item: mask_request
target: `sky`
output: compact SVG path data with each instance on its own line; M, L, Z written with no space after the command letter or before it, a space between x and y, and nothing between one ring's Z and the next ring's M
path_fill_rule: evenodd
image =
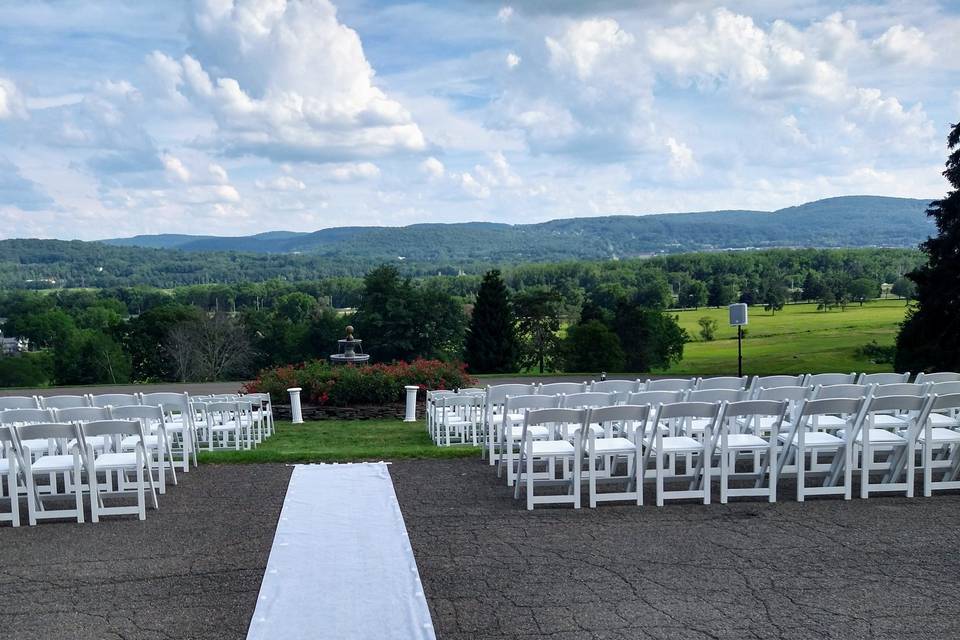
M960 1L891 0L854 3L791 0L689 1L556 0L396 2L368 0L188 0L84 2L0 1L0 237L96 239L155 233L244 235L272 230L310 231L327 227L477 220L526 223L566 217L727 209L772 210L830 196L861 194L932 198L947 191L942 172L948 127L960 119Z

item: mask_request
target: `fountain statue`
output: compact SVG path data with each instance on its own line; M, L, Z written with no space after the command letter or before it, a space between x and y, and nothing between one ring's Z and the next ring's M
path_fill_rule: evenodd
M335 363L365 363L370 359L370 354L363 354L361 346L362 340L353 338L354 327L348 325L346 328L346 338L338 340L339 348L339 353L330 355L331 361Z

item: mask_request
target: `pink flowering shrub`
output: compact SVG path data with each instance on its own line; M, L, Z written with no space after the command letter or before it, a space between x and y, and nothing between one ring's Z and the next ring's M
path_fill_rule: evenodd
M301 386L303 399L306 404L337 406L347 406L403 402L405 393L404 386L415 385L421 389L421 399L427 389L434 390L472 387L478 384L476 379L467 373L465 363L418 359L410 363L400 362L389 364L351 365L334 365L321 360L263 370L257 378L244 386L244 392L269 392L274 403L286 404L289 398L286 389Z

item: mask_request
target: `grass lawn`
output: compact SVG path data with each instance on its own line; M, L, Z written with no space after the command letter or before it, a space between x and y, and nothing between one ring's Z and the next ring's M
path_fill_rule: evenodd
M815 304L789 305L772 315L758 306L750 308L748 331L743 343L744 374L767 374L840 371L877 372L893 370L889 364L877 364L856 355L856 349L874 340L881 345L892 345L900 323L904 318L906 303L901 300L875 300L861 305L849 305L846 310L817 311ZM685 345L683 360L669 369L656 373L691 375L736 374L737 358L736 328L728 326L728 309L704 309L675 312L681 325L696 341ZM700 341L698 320L705 315L716 319L719 325L714 342Z
M295 425L288 422L277 422L277 432L254 450L201 452L199 456L200 462L237 463L260 463L273 462L290 463L313 462L333 462L411 458L452 458L480 456L480 449L471 447L438 447L433 444L425 430L425 422L405 423L401 420L385 419L386 420L318 421Z

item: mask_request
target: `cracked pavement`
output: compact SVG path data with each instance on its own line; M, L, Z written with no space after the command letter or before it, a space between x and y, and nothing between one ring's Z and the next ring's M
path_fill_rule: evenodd
M960 591L960 491L927 498L875 497L865 500L814 499L798 505L787 487L779 504L750 500L721 504L674 503L661 508L605 504L596 509L542 508L528 513L486 463L476 459L397 461L390 468L438 636L442 640L526 638L584 639L695 638L960 638L957 602ZM0 526L0 637L17 639L131 639L244 638L251 618L291 469L281 465L204 465L179 479L144 523L126 516L87 524L53 522L17 529Z

